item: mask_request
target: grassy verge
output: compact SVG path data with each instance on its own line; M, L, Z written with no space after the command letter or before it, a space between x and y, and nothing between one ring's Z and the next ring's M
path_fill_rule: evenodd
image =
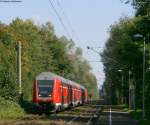
M15 119L23 117L25 113L24 112L24 111L16 102L8 100L3 99L5 98L0 97L0 120L3 119Z
M131 116L132 117L138 121L139 121L139 124L142 125L150 125L150 113L148 112L147 111L146 116L144 120L143 121L142 114L142 110L139 109L135 111L134 110L130 110L129 112Z

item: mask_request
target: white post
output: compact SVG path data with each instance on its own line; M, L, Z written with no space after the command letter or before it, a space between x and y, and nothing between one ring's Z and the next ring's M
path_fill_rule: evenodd
M18 42L18 77L19 89L19 93L21 96L22 92L22 88L21 77L21 42Z
M109 125L112 125L112 121L111 110L111 105L110 107L110 112L109 121Z

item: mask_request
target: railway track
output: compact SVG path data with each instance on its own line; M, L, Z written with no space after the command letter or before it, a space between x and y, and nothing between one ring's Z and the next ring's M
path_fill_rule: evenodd
M81 125L85 124L86 125L90 125L94 123L99 116L103 108L100 106L94 107L94 108L90 105L86 106L88 105L84 106L83 106L75 108L75 110L70 112L63 112L62 116L63 115L68 117L68 120L65 121L64 125L70 125L74 124ZM59 115L62 113L58 114Z
M103 108L99 105L100 106L84 105L86 106L82 106L76 107L73 109L60 112L56 114L54 113L47 115L44 114L39 116L40 115L30 115L23 119L23 121L29 121L27 122L32 121L30 122L37 121L51 121L51 123L55 123L57 125L93 125L96 120L99 116ZM41 125L45 125L45 123L43 124L39 124ZM20 125L24 125L26 124L22 124ZM31 124L35 125L34 123ZM37 125L37 122L36 123Z
M87 105L77 107L70 109L57 113L52 113L48 115L44 114L40 115L36 115L32 114L31 115L27 115L23 118L12 122L12 121L3 122L3 124L12 125L45 125L93 125L94 123L101 113L103 109L103 107L102 105L94 104L85 104ZM1 122L0 125L2 125Z

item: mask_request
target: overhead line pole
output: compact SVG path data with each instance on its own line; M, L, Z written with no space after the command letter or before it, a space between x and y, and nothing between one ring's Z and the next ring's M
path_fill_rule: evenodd
M134 37L137 38L142 38L143 40L143 77L142 84L143 82L142 87L142 108L143 112L142 110L142 116L144 120L145 118L145 48L146 36L144 36L141 34L135 34Z
M17 45L17 54L18 66L17 64L18 70L18 77L19 91L20 96L22 93L22 81L21 76L22 72L21 67L21 42L19 41Z

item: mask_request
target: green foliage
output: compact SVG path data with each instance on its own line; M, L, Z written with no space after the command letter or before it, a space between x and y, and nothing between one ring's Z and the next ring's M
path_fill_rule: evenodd
M22 63L22 88L25 101L26 100L32 100L33 81L36 75L41 72L46 71L50 71L69 79L73 80L83 85L87 86L91 94L91 88L94 88L94 90L97 88L96 83L96 79L94 75L90 72L91 68L87 62L82 56L82 52L81 48L77 48L72 40L69 40L63 36L64 37L58 38L55 34L54 29L50 22L39 26L34 24L31 20L26 20L24 21L18 18L14 20L8 25L0 23L0 80L0 95L6 99L17 100L18 96L17 95L18 91L17 72L17 53L16 46L19 41L22 45L22 53L21 57ZM94 96L99 95L96 90Z
M139 122L140 125L149 125L150 123L150 114L147 110L146 117L143 121L142 112L142 110L138 109L135 111L131 110L133 111L129 111L130 115Z
M0 119L10 119L14 118L12 119L16 118L14 119L18 118L23 117L25 113L24 112L23 110L16 102L4 99L5 98L0 97Z
M15 99L14 97L16 97L16 91L10 91L13 89L15 90L17 88L16 83L16 65L13 63L16 62L16 58L15 47L14 40L11 35L8 31L7 27L1 28L0 26L0 34L1 32L0 39L0 69L0 96L2 96L6 98Z
M141 16L142 14L142 16L146 15L144 16L149 15L150 17L150 4L149 0L128 0L131 1L127 3L131 3L131 5L135 8L136 12L136 16Z
M136 0L135 5L136 11L137 9L136 13L137 17L139 15L149 15L150 13L150 2L147 0Z
M146 69L149 67L150 56L149 53L150 50L148 49L149 45L149 37L146 35L149 33L150 29L149 25L150 21L146 20L145 21L145 17L138 17L131 19L130 19L126 17L124 18L123 18L119 21L120 22L115 24L110 27L110 36L108 40L107 39L106 47L102 54L102 57L104 66L104 70L106 74L106 79L104 85L104 86L106 93L110 93L106 96L109 98L109 101L111 97L113 103L121 103L122 93L121 79L121 75L125 76L124 77L124 83L123 89L124 93L123 94L126 99L126 101L128 100L129 92L128 93L129 85L129 69L131 72L131 80L135 86L136 88L136 99L136 105L137 107L141 107L142 101L142 79L143 79L142 75L143 69L142 71L143 65L143 39L136 39L135 40L134 35L138 33L143 35L146 39L146 60L145 65L146 63ZM150 85L148 81L149 77L146 77L146 84L145 86L146 92L146 103L148 107L149 91L148 93L149 88ZM122 73L118 72L119 69L122 69ZM146 71L146 76L150 73ZM149 87L146 89L146 86Z

